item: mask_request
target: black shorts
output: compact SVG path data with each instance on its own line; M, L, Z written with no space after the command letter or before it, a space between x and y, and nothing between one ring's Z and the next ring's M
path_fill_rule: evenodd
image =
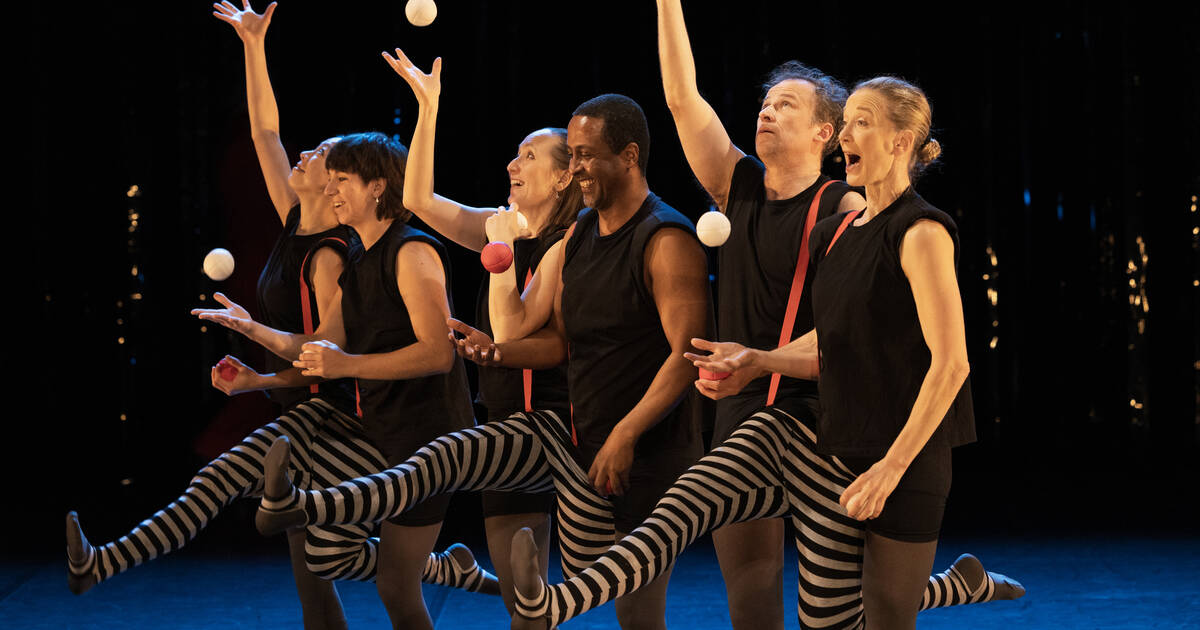
M608 496L613 506L613 518L616 531L627 534L640 526L653 510L659 500L681 475L701 457L700 440L695 440L692 447L660 451L651 455L636 456L628 476L629 488L622 496ZM587 472L598 449L588 452L581 449L580 463Z
M878 517L862 522L864 529L884 537L905 542L930 542L938 539L952 477L951 449L944 445L927 445L911 463L895 489L887 499L884 508ZM841 457L841 461L854 473L859 476L878 461L880 457Z

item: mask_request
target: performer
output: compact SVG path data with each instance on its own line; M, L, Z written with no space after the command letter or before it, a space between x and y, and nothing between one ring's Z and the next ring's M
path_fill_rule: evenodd
M682 354L710 317L706 264L689 221L650 193L644 176L649 140L644 114L634 101L619 95L602 95L579 106L567 127L572 171L590 208L582 212L564 246L561 266L554 268L543 262L522 299L514 294L515 308L492 312L492 326L526 335L541 330L550 318L561 323L572 352L568 375L573 412L571 437L549 413L518 414L501 423L444 436L398 467L322 491L302 493L292 489L290 497L276 501L275 486L286 491L286 446L279 440L268 455L268 482L258 521L269 531L299 524L373 521L394 514L438 493L454 489L530 487L551 477L558 493L560 526L574 528L606 547L614 540L591 531L598 511L613 509L618 531L624 531L642 519L668 484L699 452L698 426L686 406L680 405L696 372ZM645 592L617 603L617 615L623 626L662 627L667 575ZM468 330L470 343L493 352L519 351L523 340L497 343L495 350L483 333ZM516 470L497 470L493 454L498 447L521 455L505 461L526 464ZM597 507L599 493L615 495Z
M243 309L222 297L226 309L196 309L193 313L237 330L282 357L299 357L294 363L304 375L332 379L354 377L356 411L367 435L392 465L401 462L421 445L443 433L472 424L464 368L442 336L450 308L446 284L448 258L437 240L405 224L409 214L401 202L406 154L402 146L379 133L346 135L328 153L329 180L325 189L339 222L354 229L363 241L364 255L349 264L341 280L341 295L333 300L320 326L311 334L288 334L254 322ZM382 525L376 586L395 627L432 628L420 591L420 574L441 527L449 496L443 496ZM269 497L273 487L267 484L263 494Z
M797 533L801 572L800 623L804 628L859 628L865 622L868 628L913 627L918 608L1022 596L1024 588L1002 575L987 573L973 556L965 555L946 573L928 577L949 483L949 448L974 438L966 376L965 338L954 268L953 222L911 192L910 167L925 165L938 154L937 142L928 139L929 107L919 89L886 77L860 84L847 106L848 127L839 136L848 165L848 182L866 186L867 215L856 213L861 227L847 246L834 242L843 217L832 217L817 225L812 238L813 302L820 360L822 414L816 434L812 415L793 416L779 407L766 408L741 424L726 441L683 475L657 505L651 517L592 567L564 583L546 589L532 569L533 540L523 531L513 543L518 610L513 627L551 627L655 579L697 536L718 527L747 520L790 515ZM818 351L804 338L772 352L736 344L693 341L712 355L688 355L702 368L714 371L761 370L812 379L818 375ZM830 251L829 265L819 265Z
M363 435L360 423L346 412L354 409L352 386L344 381L318 382L279 360L270 364L277 372L261 375L231 356L223 360L236 369L236 377L227 381L211 370L212 385L230 395L278 386L271 396L286 412L275 421L264 426L200 471L180 498L114 542L94 548L86 541L74 512L67 515L69 586L77 595L138 564L182 547L235 498L261 493L262 459L274 439L285 434L298 446L297 483L319 487L383 469L387 463ZM248 7L240 12L227 3L215 6L214 15L231 24L244 42L251 130L271 199L284 228L259 279L257 294L261 311L272 325L288 330L303 331L306 311L313 326L329 308L347 255L362 248L354 232L338 225L323 189L327 179L324 156L338 139L334 137L303 153L294 168L290 166L279 135L278 111L268 78L263 41L275 4L260 16ZM306 628L345 627L344 613L331 579L373 580L376 571L377 543L367 526L347 526L288 531L288 541ZM495 592L495 579L479 569L466 546L454 545L448 552L428 555L423 577L426 582Z
M411 86L420 108L410 149L405 180L404 205L441 235L477 253L489 242L488 225L498 232L490 240L503 241L514 254L514 260L505 272L485 276L480 288L475 320L482 333L492 334L488 313L489 282L516 286L535 271L543 260L560 258L562 236L582 206L582 195L569 174L565 130L547 128L532 132L518 145L516 157L507 164L510 209L500 208L499 217L516 217L517 207L529 223L522 229L515 221L497 221L497 209L471 207L433 193L435 135L441 85L441 58L435 59L430 73L421 72L398 47L395 57L382 53L391 67ZM490 552L506 607L513 612L511 574L508 568L512 536L522 527L531 528L543 552L538 560L542 576L548 575L550 529L549 514L554 502L554 494L485 490L482 495L485 530ZM478 369L479 393L476 401L487 409L488 422L499 422L517 412L551 408L559 418L568 415L566 376L563 366L536 371L485 365ZM558 334L550 330L539 341L553 345L562 344Z
M863 207L865 201L844 182L833 181L821 172L823 158L835 150L845 88L825 74L792 61L773 69L765 84L755 137L756 159L734 145L717 115L698 89L693 58L679 0L658 0L659 54L664 90L686 158L698 181L731 223L729 238L718 250L718 338L766 350L802 337L812 329L810 290L804 285L808 233L817 219ZM731 524L713 531L713 542L725 582L732 627L757 630L782 629L784 617L782 587L784 524L780 517ZM699 392L717 401L712 445L720 445L745 418L767 405L782 409L792 416L817 414L817 383L743 368L720 380L697 380ZM796 282L803 290L797 303L790 300Z

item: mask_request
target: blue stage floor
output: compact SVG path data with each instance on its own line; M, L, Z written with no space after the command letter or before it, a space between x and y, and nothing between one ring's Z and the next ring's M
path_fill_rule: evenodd
M918 627L935 629L1012 630L1020 628L1087 629L1148 628L1200 628L1200 536L1085 536L982 537L970 540L943 539L935 569L946 567L960 552L970 549L991 568L1018 578L1029 590L1025 598L1015 602L1000 602L922 613ZM5 562L0 570L0 628L79 628L268 629L301 627L299 609L281 539L262 543L279 553L243 548L228 551L210 541L129 571L77 598L66 589L65 561L61 557ZM667 617L669 627L702 630L729 627L723 588L711 546L705 539L682 557L671 584ZM507 628L506 617L500 599L427 586L426 599L438 629ZM343 583L339 585L351 628L388 628L387 618L371 584ZM617 627L611 604L564 625L569 630ZM795 628L795 575L791 568L785 578L788 628ZM789 567L794 567L794 550L789 549Z

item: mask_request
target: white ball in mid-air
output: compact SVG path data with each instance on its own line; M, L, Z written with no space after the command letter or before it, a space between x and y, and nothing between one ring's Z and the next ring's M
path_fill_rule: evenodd
M725 243L730 233L731 227L729 220L724 214L715 210L704 213L696 223L696 230L699 240L705 245L711 247L719 247Z
M211 279L215 281L223 281L232 275L235 265L233 255L227 250L223 248L214 248L205 257L203 263L203 272Z
M422 27L427 26L433 22L437 15L437 6L433 0L408 0L405 9L406 16L409 22L415 26Z

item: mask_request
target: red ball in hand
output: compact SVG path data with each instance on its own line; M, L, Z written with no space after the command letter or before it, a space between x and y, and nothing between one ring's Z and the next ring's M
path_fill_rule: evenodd
M731 372L714 372L703 368L699 368L699 377L703 380L722 380L730 376Z
M491 273L501 273L507 270L512 263L513 259L513 253L508 244L500 241L495 241L487 244L481 251L481 262L485 269Z
M227 362L224 359L217 364L218 372L221 378L226 381L231 381L235 379L238 373L237 367Z

